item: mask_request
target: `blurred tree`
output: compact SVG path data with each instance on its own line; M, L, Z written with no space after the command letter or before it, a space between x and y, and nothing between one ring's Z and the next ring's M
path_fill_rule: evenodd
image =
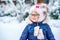
M29 16L29 13L27 11L26 14L23 16L24 20Z
M59 15L54 12L51 12L50 17L53 19L58 19Z

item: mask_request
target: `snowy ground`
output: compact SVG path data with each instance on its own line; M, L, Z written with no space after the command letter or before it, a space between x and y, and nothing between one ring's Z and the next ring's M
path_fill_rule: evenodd
M11 18L12 17L0 17L0 40L19 40L21 34L23 29L24 28L26 23L24 21L20 23L18 21L15 17ZM23 24L22 25L22 23L23 23Z
M27 24L25 21L22 21L20 24L17 19L13 17L14 18L8 17L0 17L0 40L19 40L20 37L23 30ZM60 38L60 20L51 20L49 23L53 33L56 39L56 40L60 40L59 36Z
M56 40L60 40L60 20L52 20L47 24L49 24L53 33Z
M60 28L55 27L51 27L51 28L56 40L60 40Z

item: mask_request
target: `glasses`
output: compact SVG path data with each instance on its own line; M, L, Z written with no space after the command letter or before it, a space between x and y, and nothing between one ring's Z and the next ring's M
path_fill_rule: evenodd
M39 16L39 14L29 14L32 16Z

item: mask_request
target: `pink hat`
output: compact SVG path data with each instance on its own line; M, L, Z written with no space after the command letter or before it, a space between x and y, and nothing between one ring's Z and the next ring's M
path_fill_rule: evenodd
M46 4L42 3L43 4L39 4L33 5L30 9L29 14L33 13L32 12L32 11L36 11L40 16L39 15L39 20L40 22L44 20L47 20L45 19L48 17L43 15L45 11L47 16L48 11L48 6Z
M29 13L32 13L30 12L35 11L40 14L44 12L48 13L48 6L46 4L42 3L42 4L33 5L30 9Z

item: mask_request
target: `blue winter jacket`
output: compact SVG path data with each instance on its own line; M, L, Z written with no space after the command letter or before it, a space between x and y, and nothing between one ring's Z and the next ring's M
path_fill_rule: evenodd
M28 40L26 39L31 40L38 40L40 39L36 39L38 38L34 36L34 27L36 27L37 26L37 22L33 22L32 24L28 24L24 30L20 38L20 40ZM44 25L41 21L40 23L39 21L38 26L41 26L40 27L43 31L44 36L44 40L55 40L55 39L49 26L46 22Z

